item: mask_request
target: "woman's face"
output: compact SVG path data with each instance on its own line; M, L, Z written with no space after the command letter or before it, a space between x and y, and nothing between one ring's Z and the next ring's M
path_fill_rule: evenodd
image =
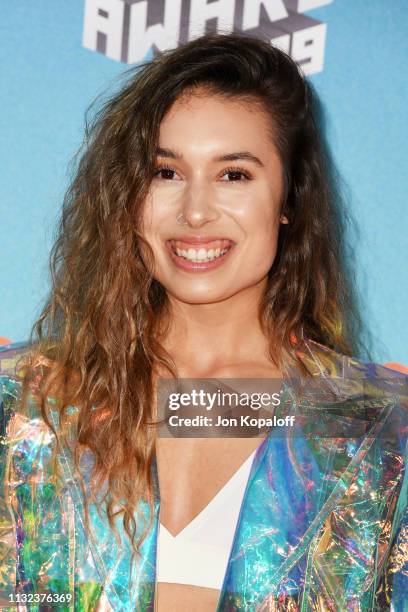
M161 123L157 159L157 170L145 205L143 221L143 235L152 248L155 258L154 276L174 298L191 304L219 302L251 287L263 287L276 255L279 225L288 221L279 214L283 190L283 168L272 140L267 116L258 106L236 100L227 100L213 94L203 92L199 95L183 95L173 105ZM176 221L181 213L183 225Z

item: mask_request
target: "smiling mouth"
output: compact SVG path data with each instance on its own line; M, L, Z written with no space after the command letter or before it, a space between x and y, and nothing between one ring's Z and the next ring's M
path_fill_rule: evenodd
M170 240L169 245L174 255L192 263L207 263L218 259L226 255L233 246L234 244L230 239L222 239L220 240L215 240L212 242L206 243L204 247L203 244L196 244L196 245L177 240Z

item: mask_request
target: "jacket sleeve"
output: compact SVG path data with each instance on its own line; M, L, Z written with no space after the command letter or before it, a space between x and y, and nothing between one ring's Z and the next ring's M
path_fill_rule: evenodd
M22 402L22 383L21 366L24 370L24 352L14 346L5 348L0 347L1 432L0 465L0 610L15 611L19 601L26 612L39 612L45 609L57 608L61 612L90 612L96 610L102 588L81 522L75 520L75 510L68 482L55 472L54 457L55 437L43 420L35 394L30 391Z
M397 612L407 610L408 606L408 510L406 506L403 519L397 533L390 558L388 569L388 575L392 581L391 610ZM405 489L405 497L408 493Z
M1 401L0 424L1 430L0 471L0 610L16 610L18 603L25 605L26 600L29 610L34 612L38 607L34 600L30 600L28 596L44 584L50 584L55 563L54 557L59 558L55 554L59 537L57 521L61 514L56 506L61 498L53 494L53 486L45 469L51 448L51 437L39 416L36 402L29 400L21 401L24 363L27 352L25 345L11 345L0 348L0 394ZM55 524L50 525L53 516Z
M399 407L401 416L398 422L398 427L394 428L394 437L399 439L401 452L400 456L402 472L402 482L392 520L389 526L389 543L388 552L376 591L374 610L380 612L408 612L408 606L408 434L408 410L407 393L404 397ZM405 377L405 385L408 381L408 377Z
M394 522L395 533L392 537L392 541L389 554L381 578L376 594L376 605L374 611L405 612L408 610L408 472L406 472L403 485L401 489L396 515Z
M9 373L14 363L15 354L2 350L0 354L0 610L15 610L17 606L13 603L16 581L16 531L8 496L7 478L9 457L9 442L8 431L14 416L15 403L19 393L19 384Z

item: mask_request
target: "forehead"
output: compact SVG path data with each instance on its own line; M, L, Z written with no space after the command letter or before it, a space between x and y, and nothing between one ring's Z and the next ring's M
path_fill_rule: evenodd
M178 142L186 144L200 141L204 143L210 140L224 145L238 146L247 148L250 144L258 148L273 148L273 129L271 120L260 101L249 98L244 99L227 97L205 90L200 90L184 93L174 102L162 120L160 127L160 138L161 144L174 145ZM164 139L172 142L163 143Z

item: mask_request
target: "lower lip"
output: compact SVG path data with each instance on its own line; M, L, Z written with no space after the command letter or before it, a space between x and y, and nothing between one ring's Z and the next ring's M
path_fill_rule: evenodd
M179 256L174 253L169 243L167 243L167 249L173 262L174 262L177 267L183 270L193 272L203 272L208 270L212 270L221 266L225 261L228 257L234 246L231 246L225 254L218 257L210 261L206 262L193 262L185 258Z

